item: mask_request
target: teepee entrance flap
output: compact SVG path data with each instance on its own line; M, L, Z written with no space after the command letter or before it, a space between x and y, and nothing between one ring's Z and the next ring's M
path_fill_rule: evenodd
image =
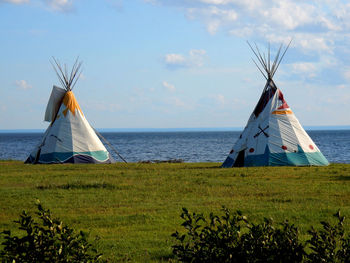
M45 114L44 121L52 122L54 119L60 107L64 96L65 96L66 90L61 88L54 85L46 108Z

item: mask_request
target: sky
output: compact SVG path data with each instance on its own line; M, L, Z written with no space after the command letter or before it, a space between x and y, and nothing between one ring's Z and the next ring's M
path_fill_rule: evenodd
M275 83L282 91L289 105L303 126L325 126L350 125L350 5L349 1L331 0L308 1L304 0L0 0L0 129L45 129L49 123L43 121L46 106L53 85L60 85L50 62L53 56L70 68L78 56L83 63L83 72L73 91L85 115L94 128L165 128L244 127L260 96L266 81L252 61L253 54L246 42L256 43L264 53L270 42L272 57L281 44L292 42L274 78Z

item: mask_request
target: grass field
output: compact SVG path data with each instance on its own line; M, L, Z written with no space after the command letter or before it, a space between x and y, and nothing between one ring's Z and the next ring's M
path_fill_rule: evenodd
M0 231L7 229L14 229L15 225L12 221L18 218L19 213L24 209L33 213L36 209L35 200L40 199L43 205L51 210L53 214L75 229L88 231L92 239L97 235L101 238L98 244L99 249L110 262L166 262L171 260L171 246L175 241L169 236L176 230L182 230L180 215L182 206L190 210L207 214L211 211L219 212L223 204L232 210L240 209L252 219L259 221L265 216L280 221L286 218L299 226L302 234L312 225L319 226L319 220L330 220L337 209L341 209L342 213L350 217L350 164L333 164L327 167L269 167L224 169L220 168L218 163L148 164L81 165L25 165L17 161L0 161Z

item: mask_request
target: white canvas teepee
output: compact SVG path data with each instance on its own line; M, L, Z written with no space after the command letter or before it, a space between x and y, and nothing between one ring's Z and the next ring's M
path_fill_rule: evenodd
M76 61L69 75L66 66L63 70L59 63L54 59L55 63L54 68L64 89L54 86L47 106L44 120L51 122L45 133L41 142L33 151L25 162L35 164L68 163L111 163L113 160L103 144L97 136L95 132L86 119L72 91L75 84L79 77L79 73L81 64Z
M330 164L300 124L290 107L288 105L281 91L276 85L272 79L279 65L289 46L289 44L281 54L282 46L281 45L273 62L270 59L270 48L269 48L267 60L265 54L261 54L257 46L254 48L248 43L254 53L262 68L253 60L256 65L267 81L262 94L253 112L250 117L246 126L233 147L225 161L223 162L222 167L261 166L308 166L312 165L319 166Z

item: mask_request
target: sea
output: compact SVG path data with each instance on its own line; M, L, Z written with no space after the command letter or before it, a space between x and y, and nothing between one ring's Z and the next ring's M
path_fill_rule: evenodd
M101 132L102 135L113 147L106 146L117 161L121 161L112 149L113 148L119 152L128 162L155 161L180 160L187 162L223 162L240 134L240 131L175 131L165 132ZM350 163L350 130L309 130L308 133L325 156L332 163ZM24 161L30 153L40 142L43 136L43 132L0 132L0 160L17 160Z

